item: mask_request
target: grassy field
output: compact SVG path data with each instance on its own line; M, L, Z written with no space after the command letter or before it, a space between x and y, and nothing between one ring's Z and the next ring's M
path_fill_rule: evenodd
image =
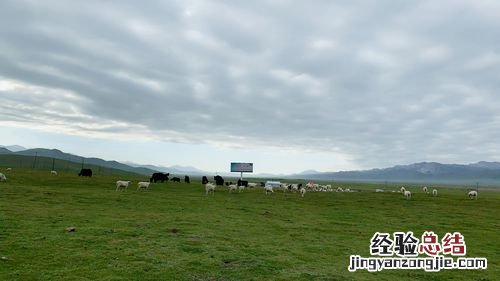
M404 200L399 193L376 193L372 191L379 186L367 184L341 184L362 191L353 193L307 193L303 199L297 194L277 192L266 196L261 189L248 190L242 193L230 193L219 189L214 195L206 196L200 183L193 180L192 184L157 183L147 192L135 191L135 185L126 192L115 192L114 182L118 179L146 180L146 176L101 175L90 178L79 178L73 172L52 177L48 171L22 170L16 169L6 173L9 181L0 183L0 258L0 280L500 280L498 232L500 228L500 192L480 191L478 200L468 200L462 188L439 188L439 198L435 200L415 187L408 188L414 192L411 202ZM372 273L362 270L352 273L347 270L350 255L369 256L369 241L375 232L413 231L418 239L425 230L433 231L441 237L447 232L460 232L464 235L467 247L467 257L488 257L488 270L454 270L429 273L422 270L388 270ZM75 226L76 232L67 232L66 227Z

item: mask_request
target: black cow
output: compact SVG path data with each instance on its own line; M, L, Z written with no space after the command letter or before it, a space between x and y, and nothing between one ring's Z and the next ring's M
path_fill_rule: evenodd
M92 171L93 170L89 169L84 168L83 170L82 168L78 175L79 176L83 176L92 177Z
M186 175L184 179L184 182L188 184L190 183L190 179L189 176Z
M173 177L171 180L171 181L176 182L180 182L180 178L176 177Z
M206 176L203 176L202 179L202 184L207 184L208 182L208 180Z
M214 179L216 183L217 186L224 185L224 179L220 176L218 175L214 177Z
M248 187L248 181L246 181L239 179L238 182L238 186L243 186Z
M159 181L163 183L163 182L168 181L168 176L171 174L167 173L163 173L157 172L159 173L153 173L150 179L150 182L154 182L155 183Z

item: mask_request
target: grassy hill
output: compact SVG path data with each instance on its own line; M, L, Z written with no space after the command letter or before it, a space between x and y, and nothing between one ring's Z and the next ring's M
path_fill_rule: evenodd
M44 157L54 159L65 160L81 164L90 165L121 170L145 175L150 175L157 170L141 167L134 167L115 161L107 161L99 158L91 157L84 157L68 153L63 152L57 149L34 148L36 149L29 149L11 153L17 155L30 156L34 158L37 157Z
M200 183L194 179L192 184L174 183L152 184L150 191L136 191L134 185L126 192L115 192L115 180L122 179L137 181L144 180L144 176L131 174L126 175L104 174L91 178L77 177L73 171L61 171L58 176L51 176L45 170L18 169L6 173L9 181L0 183L0 258L0 280L500 280L498 232L500 225L498 220L500 193L480 190L478 201L466 199L464 188L439 188L439 199L434 199L416 187L408 187L414 194L411 201L404 200L399 193L373 193L379 185L361 184L335 184L361 191L352 193L332 193L308 192L304 198L292 193L276 192L268 196L259 188L239 193L229 193L221 188L213 195L206 196ZM413 231L418 238L425 231L433 231L441 237L447 232L460 232L464 235L467 247L467 257L487 257L489 262L488 270L445 270L435 273L418 270L389 270L373 273L361 270L351 274L347 269L350 255L369 256L370 239L375 232L393 232L396 231ZM76 232L66 232L66 227L75 226ZM389 184L386 189L397 189Z
M0 154L0 167L10 167L14 169L22 168L27 169L50 171L53 169L59 172L64 172L74 174L78 174L83 164L70 161L45 157L37 156L35 160L35 156L29 156L13 154ZM107 167L104 167L85 163L84 168L91 168L93 171L93 175L138 175L138 173Z

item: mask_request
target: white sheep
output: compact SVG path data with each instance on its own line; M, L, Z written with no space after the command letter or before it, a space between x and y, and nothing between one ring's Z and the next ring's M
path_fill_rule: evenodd
M264 190L266 194L271 193L273 193L273 187L270 185L266 185L264 188Z
M384 192L384 189L376 189L375 192Z
M468 196L471 200L474 196L474 199L478 200L477 199L478 192L474 190L468 192Z
M138 182L137 186L138 184L137 190L141 189L141 190L143 189L148 190L150 185L150 182Z
M53 170L49 173L51 173L51 175L57 175L57 171Z
M258 184L256 183L251 182L249 183L248 184L249 189L250 188L254 188L258 186Z
M2 173L0 173L0 182L5 181L7 180L6 176Z
M236 191L238 188L239 187L235 184L230 184L232 185L228 185L229 192L234 191Z
M10 168L6 168L6 171L12 171L12 168L8 167Z
M428 188L429 187L425 186L421 189L423 189L423 192L428 193Z
M238 185L238 192L244 191L245 187L244 185L240 185L239 187Z
M404 193L404 198L405 196L407 200L410 200L411 198L411 192L409 190L405 190Z
M116 183L116 190L114 191L118 191L118 189L125 190L126 192L129 185L131 182L132 181L128 181L118 180Z
M341 187L337 187L336 192L344 192L343 188Z
M309 182L306 184L306 188L316 191L319 187L319 184L311 182Z
M282 188L283 192L286 192L287 190L291 190L291 184L285 183L281 183L280 187Z
M437 197L438 193L437 189L433 189L432 191L432 195L433 197Z
M403 193L406 191L405 187L402 186L400 189L400 192Z
M206 195L210 194L208 193L211 192L214 194L216 186L217 185L210 183L208 183L205 185Z
M306 189L303 187L301 187L299 191L300 191L301 197L304 197L305 193L306 193Z

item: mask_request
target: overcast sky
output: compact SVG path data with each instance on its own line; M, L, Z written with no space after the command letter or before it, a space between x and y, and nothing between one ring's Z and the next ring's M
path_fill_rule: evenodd
M230 161L254 162L256 172L289 173L312 169L327 171L380 168L423 161L454 163L500 161L500 2L495 0L445 1L184 1L37 1L5 0L0 2L0 144L55 148L80 155L160 165L190 165L208 171L228 171Z

